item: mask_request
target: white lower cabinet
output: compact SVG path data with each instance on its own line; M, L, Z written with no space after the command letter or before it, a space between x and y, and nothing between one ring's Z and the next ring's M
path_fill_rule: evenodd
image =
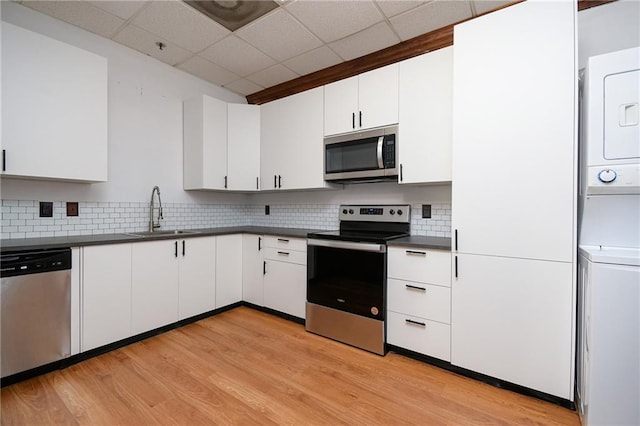
M214 309L216 296L215 292L216 276L216 237L200 237L179 240L179 288L178 315L180 320L210 311Z
M412 247L390 247L388 253L387 310L387 343L449 362L451 356L450 350L451 328L451 263L450 252L442 250L423 249Z
M406 315L390 311L388 311L387 320L387 343L446 361L450 361L450 325L428 320L424 318Z
M305 318L306 288L306 240L298 238L265 237L264 264L264 298L264 306L299 318Z
M243 234L242 257L242 297L243 301L251 303L262 307L264 302L263 291L264 286L263 281L263 274L264 260L263 256L264 238L262 235Z
M573 298L572 276L574 272L573 265L569 263L465 254L457 253L458 275L453 279L452 292L452 364L539 391L569 399L572 388L573 347L568 344L572 339L574 315L571 309Z
M242 284L243 274L242 255L243 247L242 249L243 238L242 234L227 235L218 236L215 261L216 265L216 285L215 308L224 307L242 300Z
M132 258L132 244L115 244L82 247L82 253L83 261L81 283L81 330L80 351L84 352L131 336L132 288L131 264Z
M132 335L138 334L178 321L179 281L179 242L174 240L163 240L161 241L137 242L132 245Z

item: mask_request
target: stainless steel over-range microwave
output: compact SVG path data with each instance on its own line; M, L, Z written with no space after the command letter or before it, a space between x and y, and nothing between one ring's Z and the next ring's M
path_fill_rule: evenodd
M397 161L398 147L398 126L391 126L371 130L328 137L324 139L324 179L328 181L358 181L381 180L396 180L398 173Z

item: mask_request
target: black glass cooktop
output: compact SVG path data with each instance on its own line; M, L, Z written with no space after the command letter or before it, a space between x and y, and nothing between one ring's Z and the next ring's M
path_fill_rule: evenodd
M329 231L317 232L308 234L308 238L347 241L383 243L387 241L409 235L409 232L383 231L342 231L337 230L333 231Z

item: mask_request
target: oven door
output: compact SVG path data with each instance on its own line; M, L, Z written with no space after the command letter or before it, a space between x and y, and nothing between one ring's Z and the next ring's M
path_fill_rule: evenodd
M307 301L312 303L379 320L384 320L385 312L386 250L386 244L365 243L308 238L307 285Z

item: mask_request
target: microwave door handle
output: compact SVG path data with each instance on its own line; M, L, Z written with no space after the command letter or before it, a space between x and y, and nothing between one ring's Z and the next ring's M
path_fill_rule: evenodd
M379 170L384 168L383 153L383 148L384 136L380 136L378 139L377 148L377 156L378 166Z

